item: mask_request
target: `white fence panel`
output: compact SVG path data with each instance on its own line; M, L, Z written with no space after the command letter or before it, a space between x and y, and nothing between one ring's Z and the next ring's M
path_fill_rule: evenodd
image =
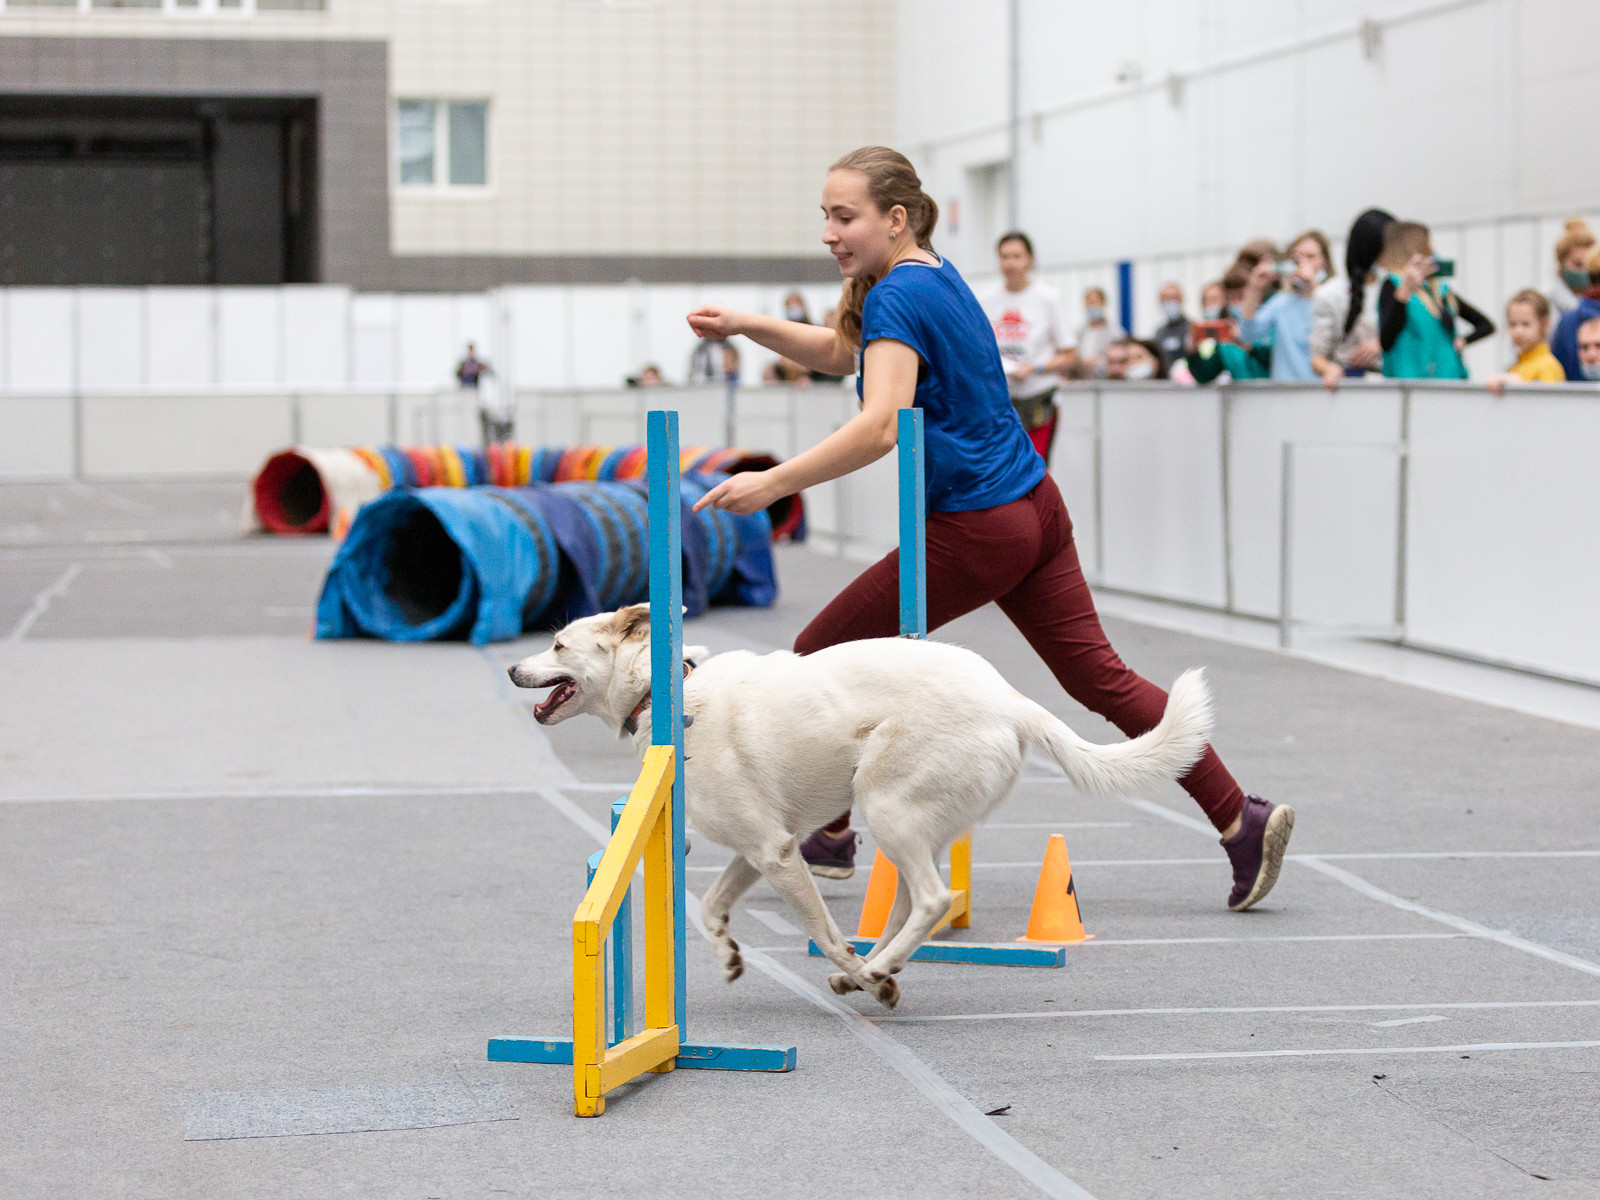
M1105 389L1101 403L1102 459L1103 583L1130 591L1216 606L1226 604L1221 475L1220 394L1213 390L1127 385Z
M52 288L9 288L5 294L6 338L5 384L12 390L71 390L75 381L75 298L73 290Z
M131 288L83 288L77 294L78 385L86 389L138 389L144 384L144 349L145 295L142 290Z
M1401 454L1396 442L1350 443L1320 440L1291 443L1291 480L1279 482L1289 493L1285 502L1291 536L1287 602L1295 622L1396 635ZM1234 505L1234 512L1251 505Z
M192 394L161 396L86 396L80 401L83 412L83 473L86 478L165 478L241 476L251 473L268 453L292 442L292 403L287 395Z
M392 393L374 392L319 395L302 395L298 397L298 442L306 446L327 447L388 443L400 434L399 407L402 398Z
M1408 639L1473 656L1600 682L1600 554L1596 553L1596 529L1600 527L1600 472L1595 471L1595 453L1600 444L1600 397L1593 388L1517 389L1501 400L1478 391L1418 389L1412 395L1406 589Z
M357 385L382 385L396 382L400 377L397 344L397 299L393 294L359 294L352 298L349 318L351 371L350 382Z
M1273 618L1279 616L1282 445L1288 440L1299 443L1334 442L1399 443L1401 432L1401 394L1397 388L1352 383L1331 394L1317 387L1290 391L1267 384L1240 385L1228 390L1228 472L1233 606L1237 612ZM1303 491L1305 505L1333 509L1336 500Z
M215 289L214 296L217 309L218 350L218 382L223 386L282 386L285 382L282 302L283 292L280 288L229 287Z
M567 290L559 287L515 287L504 290L513 344L510 349L513 373L509 381L516 389L554 389L574 386L570 370L570 308Z
M146 289L147 375L145 385L155 389L197 387L216 384L215 289L205 288L168 287Z
M73 437L73 398L65 395L46 396L0 396L0 478L24 480L71 477L74 472Z
M1099 497L1097 487L1097 393L1092 389L1064 389L1057 392L1058 422L1051 458L1051 473L1061 492L1073 522L1074 534L1080 557L1086 571L1097 572L1099 559Z
M448 295L400 295L396 302L396 322L398 383L415 386L437 386L453 381L455 367L463 356L464 344L457 339L457 306L455 297Z
M284 383L289 386L335 386L352 380L352 353L350 345L353 297L349 289L341 287L301 285L282 288L282 335L284 343Z

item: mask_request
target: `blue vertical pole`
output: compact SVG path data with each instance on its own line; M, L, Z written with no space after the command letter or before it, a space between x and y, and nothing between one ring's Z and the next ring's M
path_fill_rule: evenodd
M612 987L611 998L613 1027L612 1044L628 1039L632 1032L633 990L633 966L631 921L632 903L630 887L625 893L613 926L611 966L612 970ZM625 797L614 802L611 815L611 830L615 832L627 801ZM595 868L590 869L591 882Z
M1131 260L1122 260L1117 263L1118 291L1120 324L1128 336L1134 336L1133 322L1134 314L1133 289L1133 264Z
M647 413L647 458L650 549L650 576L652 700L652 744L675 747L675 767L672 791L673 889L675 1015L681 1041L687 1039L686 1004L686 932L682 630L682 556L681 547L678 412L657 410Z
M907 407L898 411L899 524L900 606L900 636L918 638L927 637L925 538L925 464L923 414L922 409Z

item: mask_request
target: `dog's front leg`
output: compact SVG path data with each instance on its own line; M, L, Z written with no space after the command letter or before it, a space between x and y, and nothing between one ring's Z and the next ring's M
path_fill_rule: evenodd
M744 856L736 855L702 897L702 919L724 971L725 980L731 983L743 973L743 965L737 944L727 932L733 905L762 875Z
M843 974L830 977L830 984L837 994L859 989L878 994L862 974L863 961L837 927L816 888L814 880L800 857L797 838L788 835L784 842L773 847L769 852L751 857L761 873L800 919L806 932L828 959L841 968Z

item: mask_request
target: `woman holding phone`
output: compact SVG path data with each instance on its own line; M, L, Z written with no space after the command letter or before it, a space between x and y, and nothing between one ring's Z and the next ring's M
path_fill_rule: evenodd
M994 600L1040 655L1069 694L1134 737L1157 725L1167 695L1124 665L1105 637L1081 570L1065 505L1012 406L991 324L959 273L931 247L938 211L907 158L885 147L867 147L845 156L833 165L823 186L824 240L846 278L836 331L706 304L688 315L690 326L702 337L744 336L813 369L856 376L861 411L822 442L769 470L732 475L697 502L742 514L865 466L895 449L898 409L915 405L925 411L927 616L930 630ZM1228 906L1238 912L1257 903L1274 885L1293 824L1294 810L1245 794L1210 747L1181 782L1218 830L1234 871ZM898 551L868 568L802 631L794 646L800 655L856 639L896 636L898 629ZM816 873L843 878L853 872L855 838L847 813L806 840L801 852Z

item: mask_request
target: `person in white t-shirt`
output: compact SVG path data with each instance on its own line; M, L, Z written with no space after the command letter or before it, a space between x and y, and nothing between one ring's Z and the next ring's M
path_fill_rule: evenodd
M980 291L977 296L994 330L1013 403L1038 452L1048 461L1056 426L1057 412L1053 397L1061 378L1058 373L1071 367L1077 354L1062 325L1059 293L1053 288L1030 279L1035 257L1030 238L1019 230L1004 234L996 245L1002 280Z

